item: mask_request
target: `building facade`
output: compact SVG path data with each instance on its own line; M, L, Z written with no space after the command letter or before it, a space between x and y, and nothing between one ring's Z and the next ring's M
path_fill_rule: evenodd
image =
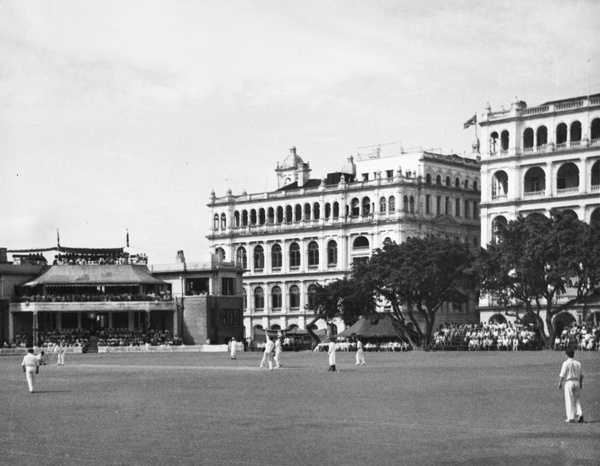
M584 222L600 221L600 94L554 101L534 107L528 107L524 101L515 100L508 110L492 111L489 104L479 119L483 144L481 163L481 243L484 247L494 239L494 232L499 224L504 224L520 215L525 216L534 214L548 216L552 208L573 213ZM487 321L493 318L505 319L507 314L493 302L490 297L483 297L480 302L481 320ZM578 307L569 312L570 316L562 315L559 319L580 320L585 318L583 308Z
M475 156L469 158L420 150L405 151L399 146L375 146L369 151L349 158L339 172L330 173L319 179L310 178L310 165L299 156L294 147L275 169L279 189L271 192L233 195L230 189L225 197L217 197L213 191L209 203L211 219L209 239L210 249L221 260L235 260L244 268L244 325L248 337L254 327L274 329L306 328L315 314L308 309L316 283L322 285L349 275L354 262L369 258L373 250L390 241L400 243L408 238L430 233L449 235L478 246L480 241L479 211L480 187L479 162ZM335 322L338 331L344 330L342 322Z

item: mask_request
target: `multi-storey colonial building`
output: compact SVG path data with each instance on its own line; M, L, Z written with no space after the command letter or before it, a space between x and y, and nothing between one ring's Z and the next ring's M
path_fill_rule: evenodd
M318 179L309 178L310 167L293 149L276 169L278 189L271 192L234 195L229 190L225 197L218 197L212 193L209 205L211 212L210 249L222 260L238 260L247 271L244 276L245 315L244 322L247 335L251 335L252 327L284 329L296 326L304 329L314 314L307 309L315 286L348 275L354 262L370 257L372 250L382 246L386 241L403 242L409 237L432 233L450 235L478 246L480 241L479 212L479 160L419 150L405 152L400 146L389 145L375 148L368 154L358 154L356 162L352 156L341 170Z
M552 208L570 211L585 222L600 221L600 94L548 102L535 107L527 107L526 103L516 100L508 110L492 112L489 104L479 120L484 144L481 162L482 196L481 201L481 240L484 247L493 240L494 232L498 224L504 224L520 215L525 216L535 214L548 215ZM501 311L489 298L481 299L482 321L487 321ZM583 309L573 309L572 314L582 319Z

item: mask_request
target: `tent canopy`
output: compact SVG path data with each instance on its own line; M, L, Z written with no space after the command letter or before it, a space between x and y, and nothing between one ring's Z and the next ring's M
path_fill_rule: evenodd
M42 275L27 283L23 286L52 285L70 286L73 285L88 285L92 286L103 285L167 285L164 281L153 277L145 265L62 265L60 266L53 266Z
M337 335L337 337L341 337L386 338L401 338L401 332L398 324L390 313L376 313L371 315L363 316L353 325Z

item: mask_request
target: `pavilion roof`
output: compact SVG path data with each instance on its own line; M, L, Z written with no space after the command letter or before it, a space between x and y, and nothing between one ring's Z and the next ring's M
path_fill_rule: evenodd
M124 264L122 265L58 265L50 267L49 270L38 277L26 283L24 286L51 285L71 286L72 285L133 285L152 284L163 285L167 283L162 280L153 277L150 273L146 265L140 265Z

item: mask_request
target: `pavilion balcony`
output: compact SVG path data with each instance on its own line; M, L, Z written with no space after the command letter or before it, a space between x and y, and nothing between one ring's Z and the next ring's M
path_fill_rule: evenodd
M97 302L85 301L87 302L34 302L10 303L10 313L24 312L28 313L37 312L116 312L135 311L139 312L166 311L176 311L176 301L119 301Z

